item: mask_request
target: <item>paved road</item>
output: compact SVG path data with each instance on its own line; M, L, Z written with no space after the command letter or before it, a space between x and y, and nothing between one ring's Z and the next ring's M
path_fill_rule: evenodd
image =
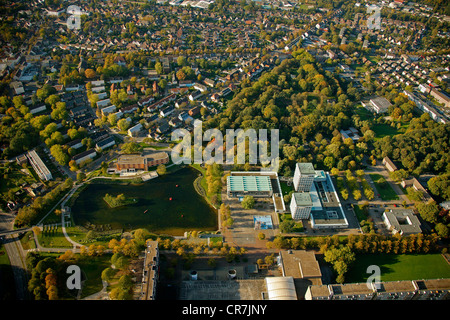
M28 289L27 291L28 278L26 270L26 265L25 260L26 254L23 249L18 238L17 234L13 234L0 237L2 243L9 257L13 273L15 283L16 293L16 300L24 300L28 298ZM3 231L12 229L14 219L13 215L5 213L0 210L0 230Z

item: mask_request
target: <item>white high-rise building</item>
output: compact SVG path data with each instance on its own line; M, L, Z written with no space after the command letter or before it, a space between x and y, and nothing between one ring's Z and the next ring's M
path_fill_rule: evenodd
M298 163L297 162L293 180L295 192L309 192L313 183L316 174L313 166L312 163Z
M309 192L303 192L299 193L293 193L291 199L290 208L292 219L296 220L305 219L309 219L313 203Z

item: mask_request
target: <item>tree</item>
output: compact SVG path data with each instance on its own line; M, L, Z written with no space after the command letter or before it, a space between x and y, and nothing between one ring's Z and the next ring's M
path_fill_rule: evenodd
M280 231L284 233L287 233L292 232L295 226L295 221L291 219L284 219L280 224Z
M155 69L157 73L161 75L162 73L163 75L163 68L161 62L157 61L155 64Z
M417 205L417 209L419 213L424 220L429 222L432 223L436 223L438 218L439 208L438 204L434 201L433 201L429 203L420 203Z
M158 174L159 175L165 175L167 172L166 166L164 164L160 164L159 166L158 164L156 171Z
M181 69L177 71L176 76L179 81L182 81L186 79L186 75Z
M242 202L242 207L245 209L252 209L254 207L255 201L254 197L252 196L245 196Z
M125 131L129 128L130 124L130 122L126 119L120 119L117 123L117 125L121 131Z
M109 267L102 271L101 278L103 281L107 281L110 282L113 278L116 273L116 270Z
M178 66L182 67L186 65L186 58L184 56L180 56L177 58L177 62Z
M449 237L450 231L448 226L442 223L437 223L435 227L435 229L437 233L440 237L447 238Z
M429 180L427 184L429 189L431 193L437 196L439 196L446 200L450 200L450 174L442 174L444 175L439 175L434 177Z
M355 253L351 251L351 249L347 246L340 246L338 249L334 246L324 251L324 260L327 262L332 264L334 269L338 275L336 279L337 282L342 283L344 280L344 275L348 270L348 266L355 261Z
M148 230L144 228L140 228L136 230L135 230L134 234L134 238L138 241L143 242L141 241L145 241L150 234Z
M63 150L60 144L54 144L50 149L51 154L60 165L67 165L67 164L69 161L69 157Z
M89 79L94 78L96 76L96 72L92 69L89 68L85 70L85 77Z

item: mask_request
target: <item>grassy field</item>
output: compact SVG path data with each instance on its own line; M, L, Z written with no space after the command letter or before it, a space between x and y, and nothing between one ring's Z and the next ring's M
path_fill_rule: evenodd
M90 257L86 259L79 260L77 263L84 274L86 278L82 291L81 297L83 298L98 292L103 288L101 277L101 274L103 270L110 266L111 254L104 254L103 256L97 257Z
M388 182L380 183L376 182L381 178L383 178L381 175L377 174L370 174L370 176L375 185L377 191L380 196L383 200L398 200L399 198L395 191L391 187Z
M38 235L38 239L39 243L42 247L53 248L72 248L73 246L65 237L62 231L61 225L57 227L55 227L50 231L46 231L42 232Z
M355 264L350 269L346 277L346 283L365 282L371 274L366 273L368 266L373 265L379 266L381 271L381 281L416 280L425 279L450 278L450 266L441 254L402 254L398 255L392 254L386 254L374 255L369 254L365 255L357 255Z
M397 129L387 124L375 124L372 128L375 133L376 137L377 140L386 136L393 136L400 133Z

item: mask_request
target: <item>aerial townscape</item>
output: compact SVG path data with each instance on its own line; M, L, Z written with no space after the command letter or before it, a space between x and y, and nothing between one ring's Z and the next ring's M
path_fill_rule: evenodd
M224 309L187 307L178 314L263 315L270 300L292 300L295 307L302 300L450 300L450 25L450 2L441 0L89 0L1 0L0 13L0 301L65 300L145 300L187 302L209 300L235 302ZM183 161L176 161L173 154L183 145ZM261 152L269 149L269 161L262 161ZM259 305L237 305L251 300ZM241 141L237 132L247 134Z

